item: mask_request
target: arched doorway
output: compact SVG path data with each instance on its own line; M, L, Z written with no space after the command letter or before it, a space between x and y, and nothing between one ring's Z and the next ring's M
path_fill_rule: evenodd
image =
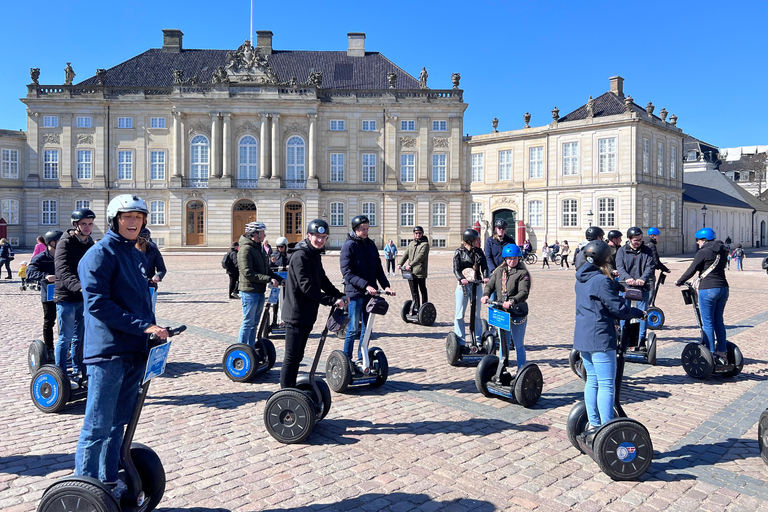
M507 233L514 237L514 233L516 218L516 212L512 210L506 209L500 209L493 212L493 217L491 225L491 230L496 220L501 219L506 220L508 224L508 229Z
M287 239L289 244L294 244L298 242L302 239L303 220L303 207L301 203L297 201L286 202L284 207L285 231L284 235Z
M232 235L232 241L234 242L239 240L240 236L244 234L246 224L257 220L257 208L253 201L248 199L244 199L239 201L234 205L233 210Z
M187 203L186 214L187 221L186 232L186 245L203 245L205 242L205 228L204 205L202 201L194 200Z

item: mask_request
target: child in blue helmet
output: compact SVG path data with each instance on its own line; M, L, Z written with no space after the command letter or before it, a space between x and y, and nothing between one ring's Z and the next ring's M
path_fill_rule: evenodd
M508 309L515 304L526 303L530 290L530 275L521 258L522 252L518 245L507 244L502 251L504 262L495 269L483 291L482 303L487 304L490 300L491 294L495 292L499 301L504 301L503 309ZM526 356L524 342L527 320L514 319L506 333L506 343L510 345L510 336L514 343L518 369L526 364Z

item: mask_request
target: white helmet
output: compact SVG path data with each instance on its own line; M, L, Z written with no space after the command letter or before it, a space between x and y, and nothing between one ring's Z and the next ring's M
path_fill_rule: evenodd
M276 246L286 246L288 245L288 241L287 238L283 237L279 237L276 241Z
M119 213L136 212L144 213L145 217L149 215L149 211L146 202L142 199L135 195L124 194L116 197L111 200L107 208L107 222L111 229L116 232L118 231L116 219ZM145 223L146 226L146 218Z
M245 234L248 235L258 231L260 232L266 230L266 225L261 222L249 222L245 227Z

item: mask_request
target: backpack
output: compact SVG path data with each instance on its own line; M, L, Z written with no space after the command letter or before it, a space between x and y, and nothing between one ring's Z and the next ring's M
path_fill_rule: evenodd
M762 268L768 270L768 257L767 257L763 259L762 264Z
M222 268L226 270L228 268L227 263L228 258L228 254L229 253L225 254L221 262Z
M734 251L735 257L736 257L740 258L744 256L744 251L742 248L738 248Z

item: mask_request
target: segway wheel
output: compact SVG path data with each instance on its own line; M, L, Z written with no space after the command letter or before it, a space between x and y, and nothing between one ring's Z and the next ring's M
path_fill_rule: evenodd
M518 403L524 407L529 408L536 404L542 394L543 384L543 378L539 368L536 364L530 363L522 367L516 376L514 388L514 396Z
M371 364L377 368L378 372L376 381L369 386L373 387L380 387L385 383L388 377L388 361L382 349L378 347L371 347L368 353Z
M758 443L761 454L761 458L763 459L764 463L768 464L768 409L761 414L758 426Z
M585 401L579 401L570 411L567 421L567 436L572 445L582 453L585 453L577 440L578 436L586 430L588 422L588 417Z
M635 480L642 476L648 469L652 461L653 453L652 441L646 428L636 421L628 419L618 419L607 424L597 433L594 444L596 460L601 470L614 480Z
M452 366L456 366L459 361L461 350L461 343L457 334L453 331L448 334L446 341L446 352L448 363Z
M250 382L256 374L258 367L257 363L258 359L256 352L253 348L246 344L240 343L236 343L228 347L224 355L222 364L227 377L236 382Z
M431 326L435 322L436 318L436 308L432 303L428 302L421 306L418 313L419 323L424 326Z
M495 354L496 348L496 343L495 336L489 332L485 332L483 336L483 348L486 354Z
M326 377L330 388L336 392L344 392L351 382L352 373L349 360L344 352L335 349L329 356L326 363Z
M489 330L489 325L487 319L481 319L482 331L481 335Z
M587 376L581 356L580 351L572 349L569 355L569 365L573 372L586 383Z
M120 507L112 494L102 487L86 482L74 480L66 480L55 484L46 490L37 508L37 512L57 512L61 511L76 512L120 512Z
M647 309L647 325L648 329L655 330L661 329L665 322L665 316L662 310L656 307L652 307Z
M143 491L146 496L147 504L146 512L154 510L158 505L164 494L166 483L166 475L161 461L157 454L150 448L140 443L132 443L130 450L131 458L140 476Z
M332 404L332 398L331 391L327 383L323 380L316 377L315 382L320 392L322 399L322 412L319 403L316 409L318 413L317 421L322 420L328 413ZM309 375L302 375L297 380L296 388L309 394L308 396L313 396L314 392L310 384Z
M259 327L258 333L257 334L258 338L262 338L267 339L271 332L269 308L268 304L262 315L261 321Z
M44 342L40 340L34 340L31 344L28 350L28 364L31 377L36 374L40 367L48 363L48 355L47 348Z
M48 413L54 413L58 412L65 406L69 399L70 393L70 386L69 379L59 367L55 365L43 365L33 377L30 386L30 392L33 403L40 411Z
M681 354L681 361L684 369L689 376L696 379L706 379L711 375L714 368L714 362L713 357L708 348L699 343L688 343Z
M268 399L264 412L264 422L270 435L279 442L286 444L290 444L302 442L310 435L316 420L315 404L304 392L289 388L277 391Z
M406 300L403 304L401 310L401 316L402 320L406 323L410 323L408 316L411 312L412 300Z
M261 362L266 361L267 367L265 371L269 371L274 365L276 361L276 350L274 345L269 339L265 338L260 338L258 345L258 360L261 364Z
M730 378L737 376L741 372L743 368L743 356L739 348L734 344L730 342L727 342L727 359L729 363L735 365L735 369L720 373L723 377Z
M488 384L497 371L499 360L497 356L490 354L483 357L476 369L475 376L475 382L477 390L483 395L490 398L494 396L488 389Z
M657 360L656 356L657 348L657 341L655 333L652 332L648 334L647 343L647 360L650 365L656 365Z

